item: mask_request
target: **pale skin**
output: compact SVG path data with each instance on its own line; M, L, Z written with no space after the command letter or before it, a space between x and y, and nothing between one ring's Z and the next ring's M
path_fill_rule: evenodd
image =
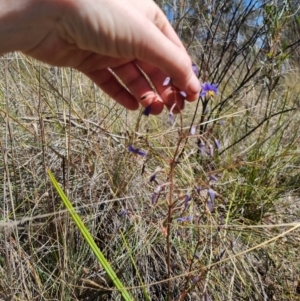
M0 0L0 54L15 51L19 51L38 60L55 66L70 67L78 70L87 76L116 101L128 109L135 110L141 105L145 107L151 106L151 114L157 115L162 112L165 105L169 110L176 103L173 113L177 113L184 108L184 97L178 92L183 90L186 94L186 100L192 101L198 98L200 90L200 84L191 67L191 60L180 40L162 12L152 0L21 0ZM163 83L166 77L170 77L173 82L163 87ZM147 77L156 89L151 87ZM118 81L116 76L122 81L123 85Z

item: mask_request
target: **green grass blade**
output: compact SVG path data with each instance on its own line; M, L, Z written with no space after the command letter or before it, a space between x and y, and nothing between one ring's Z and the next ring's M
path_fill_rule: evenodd
M126 248L131 260L141 285L142 285L142 290L146 301L151 301L151 299L144 285L142 278L136 265L135 261L133 257L130 249L128 245L125 237L122 231L120 230L121 235Z
M103 267L114 284L115 286L120 292L124 300L129 301L133 301L132 297L130 296L128 292L125 288L122 283L118 278L116 274L96 244L87 228L86 228L78 214L76 212L73 206L58 183L53 175L49 169L48 174L53 185L61 198L63 202L70 214L72 218L81 232L84 238L96 256L99 262Z

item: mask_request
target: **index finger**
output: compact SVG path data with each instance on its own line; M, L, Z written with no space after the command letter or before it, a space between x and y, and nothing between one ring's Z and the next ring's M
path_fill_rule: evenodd
M146 25L149 31L147 35L143 35L141 43L142 43L143 47L136 49L136 55L139 60L155 66L161 70L171 78L174 85L180 90L184 91L187 95L188 99L197 99L200 91L200 84L198 79L194 73L192 67L192 63L190 58L173 29L168 27L172 25L170 25L167 20L161 26L161 28L156 27L153 23L150 22Z

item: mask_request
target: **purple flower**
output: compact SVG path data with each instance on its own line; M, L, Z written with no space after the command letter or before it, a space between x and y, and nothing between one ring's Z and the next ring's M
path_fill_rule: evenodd
M200 96L205 97L209 97L207 98L214 97L218 92L218 84L211 84L208 82L205 83L201 85L202 89L200 93Z
M192 279L192 284L195 285L199 280L199 276L198 278L197 276Z
M217 178L213 175L209 175L209 180L212 181L217 181Z
M198 186L197 189L197 191L198 195L200 193L202 188L200 187L202 186Z
M214 139L215 147L218 149L220 149L221 146L219 140L218 139Z
M168 117L169 121L169 122L172 126L174 123L174 114L170 112Z
M158 195L155 191L152 195L151 199L152 201L152 205L155 205L157 201Z
M186 219L186 221L192 221L193 219L193 215L189 216L187 216Z
M178 222L187 222L192 220L193 218L192 214L191 216L183 217L178 218L177 221Z
M144 115L148 117L150 115L151 111L151 105L148 106L144 109L143 114Z
M213 189L209 188L208 191L209 196L212 202L214 202L216 193L215 192Z
M121 217L125 217L127 214L128 213L127 210L125 210L125 209L121 211L120 215Z
M136 154L142 156L146 156L147 154L147 152L139 149L138 148L134 148L131 144L130 146L129 144L128 151Z
M185 198L184 203L184 207L187 208L188 207L190 200L191 202L191 197L188 195L186 195Z
M199 147L201 154L204 155L206 154L206 147L205 143L201 140Z
M213 208L213 203L210 199L208 200L207 201L207 206L210 212L212 212Z
M184 91L180 91L180 93L179 91L180 95L184 97L185 99L187 95Z
M193 125L190 130L191 135L195 135L196 131L196 127L197 126Z
M154 173L150 178L150 182L152 182L156 180L156 173Z
M170 77L166 77L163 83L163 86L166 86L171 83L171 78Z
M196 76L200 75L199 74L199 69L194 62L193 64L192 62L192 68Z

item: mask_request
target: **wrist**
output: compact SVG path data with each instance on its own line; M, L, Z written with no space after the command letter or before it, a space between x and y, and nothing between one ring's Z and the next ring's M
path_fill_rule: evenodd
M51 2L60 2L53 0L0 0L0 54L15 51L26 51L36 46L51 30L55 23L55 19L59 14L54 4L52 7Z

